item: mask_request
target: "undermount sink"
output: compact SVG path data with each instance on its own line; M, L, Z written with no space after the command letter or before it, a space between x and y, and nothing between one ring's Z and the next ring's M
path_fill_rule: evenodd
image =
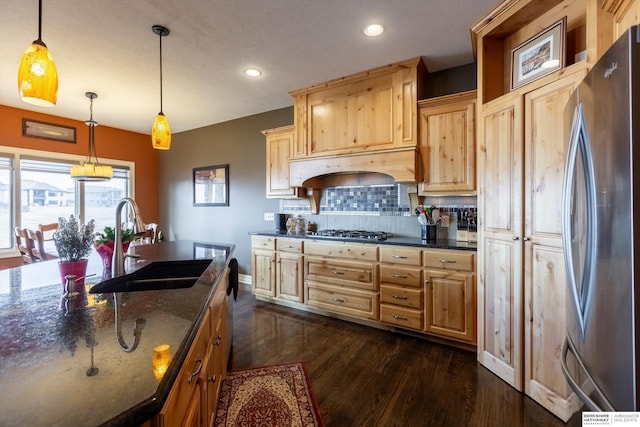
M95 285L89 290L89 293L100 293L127 292L171 289L190 288L196 283L198 279L211 263L210 259L201 259L203 260L171 261L154 262L132 273L106 280Z

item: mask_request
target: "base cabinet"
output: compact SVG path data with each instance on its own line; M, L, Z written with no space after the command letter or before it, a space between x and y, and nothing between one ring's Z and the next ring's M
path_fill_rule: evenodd
M442 249L425 249L417 247L332 241L290 237L274 237L255 235L253 239L254 281L253 292L258 299L322 314L343 316L364 324L386 328L393 327L442 339L468 349L477 342L476 255L473 251Z
M226 333L227 323L226 308L227 304L228 268L216 289L210 305L187 355L186 359L161 411L149 424L154 427L165 427L184 426L195 427L212 426L215 418L216 405L219 394L221 382L226 374L227 362Z
M275 251L275 239L271 237L261 236L252 236L252 277L253 293L259 295L270 298L275 297L275 280L276 276Z

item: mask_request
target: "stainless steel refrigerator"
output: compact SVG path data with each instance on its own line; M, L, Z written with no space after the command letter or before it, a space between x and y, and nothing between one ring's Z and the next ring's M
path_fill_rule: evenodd
M567 311L567 331L562 360L563 372L572 388L591 411L640 411L639 355L640 335L640 263L636 263L640 246L637 229L640 225L640 43L640 26L633 26L600 59L574 93L565 110L568 146L563 195L563 239L568 286Z

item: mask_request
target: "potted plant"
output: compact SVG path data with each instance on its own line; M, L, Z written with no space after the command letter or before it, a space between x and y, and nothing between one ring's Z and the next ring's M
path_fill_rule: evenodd
M86 225L80 225L78 221L72 213L68 219L60 216L57 229L53 234L53 238L58 255L60 259L59 266L63 287L65 283L65 276L70 275L76 275L76 284L79 288L83 288L84 280L86 273L88 258L91 252L94 239L95 222L91 219Z
M115 228L106 225L102 232L96 233L96 237L94 242L94 246L99 255L101 256L104 270L111 271L112 260L114 251L115 233ZM122 229L122 239L123 253L126 253L130 244L137 236L131 229Z

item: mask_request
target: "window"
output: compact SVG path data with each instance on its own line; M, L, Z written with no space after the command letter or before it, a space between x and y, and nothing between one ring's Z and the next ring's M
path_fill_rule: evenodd
M39 224L57 222L59 217L75 214L83 224L92 218L96 221L96 230L101 230L106 226L114 226L115 214L115 207L120 199L131 195L132 182L131 177L132 162L113 161L108 163L113 167L114 177L108 182L78 182L71 179L69 173L71 166L82 160L83 157L30 150L19 150L6 147L0 147L16 153L0 154L0 251L14 247L14 224L26 228L37 229Z

